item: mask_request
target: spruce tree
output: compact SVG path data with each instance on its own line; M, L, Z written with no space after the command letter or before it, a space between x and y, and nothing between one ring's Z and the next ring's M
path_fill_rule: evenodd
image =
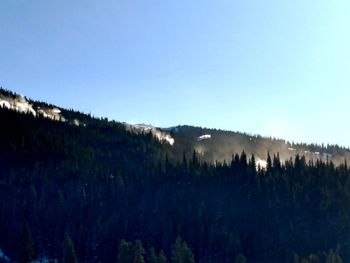
M132 261L132 246L130 242L128 242L124 239L122 239L119 244L118 252L117 263L131 263Z
M244 255L240 254L238 255L237 256L235 260L235 263L247 263L247 261Z
M158 259L157 263L167 263L168 261L166 256L163 250L162 250L159 252Z
M160 251L158 255L158 257L155 251L154 247L153 246L150 250L150 254L148 259L148 263L167 263L168 261L166 256L163 250Z
M185 241L182 241L181 237L178 237L173 248L172 255L172 262L175 263L195 263L194 256L191 250L188 246Z
M154 247L151 247L148 261L150 263L158 263L158 258L155 251Z
M78 262L76 254L74 247L74 245L73 241L69 235L67 233L65 236L64 248L63 257L63 263L76 263Z
M33 260L35 255L34 244L32 238L31 230L27 222L24 222L22 226L21 233L19 239L19 247L18 258L19 262L27 263Z
M135 242L134 249L134 254L133 263L143 263L145 262L144 259L145 250L144 250L142 242L140 240L136 240Z

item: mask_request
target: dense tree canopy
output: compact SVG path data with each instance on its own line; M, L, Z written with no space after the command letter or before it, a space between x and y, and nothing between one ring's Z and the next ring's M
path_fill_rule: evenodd
M303 155L282 163L277 153L270 153L266 169L256 168L255 158L244 153L234 154L232 160L213 164L202 160L195 150L175 153L168 146L157 141L149 134L132 134L121 124L101 119L86 119L87 127L81 127L0 109L0 118L2 125L0 131L0 248L12 259L24 262L44 256L66 262L132 262L173 263L212 262L350 262L350 174L346 163L336 167L331 161L316 160L308 162Z

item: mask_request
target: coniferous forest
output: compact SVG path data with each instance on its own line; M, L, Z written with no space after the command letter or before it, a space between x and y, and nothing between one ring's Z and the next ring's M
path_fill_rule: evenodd
M0 259L4 262L29 262L44 258L66 263L70 262L163 263L214 263L245 262L338 263L350 261L350 173L346 161L337 166L331 160L307 160L303 155L297 155L287 161L281 161L278 152L268 153L266 168L257 167L254 154L232 152L232 160L213 163L202 160L195 150L175 153L170 146L160 142L150 133L135 134L128 130L120 123L84 115L86 126L77 126L0 108L0 248L9 259ZM76 114L71 110L66 114Z

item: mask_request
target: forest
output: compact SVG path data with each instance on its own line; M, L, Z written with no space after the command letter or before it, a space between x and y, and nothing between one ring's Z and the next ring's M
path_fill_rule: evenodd
M267 168L257 166L254 154L248 155L244 151L236 152L232 148L232 158L226 161L210 162L205 160L193 149L179 153L172 151L171 147L155 139L151 133L136 134L129 131L121 123L84 115L86 126L77 126L0 108L0 249L9 259L1 258L0 262L35 262L46 257L50 262L183 263L239 263L250 262L333 263L350 262L350 173L346 160L337 166L330 160L308 160L301 154L282 162L278 152L267 153ZM73 111L66 112L75 115Z

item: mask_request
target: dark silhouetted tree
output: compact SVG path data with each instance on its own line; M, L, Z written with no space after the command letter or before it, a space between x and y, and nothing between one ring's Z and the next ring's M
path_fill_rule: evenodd
M175 244L172 251L172 262L175 263L195 263L194 256L191 250L188 246L185 241L182 241L181 237L178 237L176 240Z
M134 254L133 263L144 263L144 258L145 250L144 250L142 242L140 240L136 240L134 246L133 251L134 249Z
M237 255L235 259L235 263L247 263L247 261L244 255L240 254L238 255Z
M131 263L133 259L133 251L132 244L124 239L122 239L119 244L118 251L117 263Z
M76 263L78 262L75 250L73 241L69 235L69 234L66 233L65 236L64 246L63 257L63 263Z
M30 228L27 222L24 222L22 226L20 235L19 239L19 243L18 250L19 248L18 257L19 262L27 263L33 260L35 255L34 245Z

